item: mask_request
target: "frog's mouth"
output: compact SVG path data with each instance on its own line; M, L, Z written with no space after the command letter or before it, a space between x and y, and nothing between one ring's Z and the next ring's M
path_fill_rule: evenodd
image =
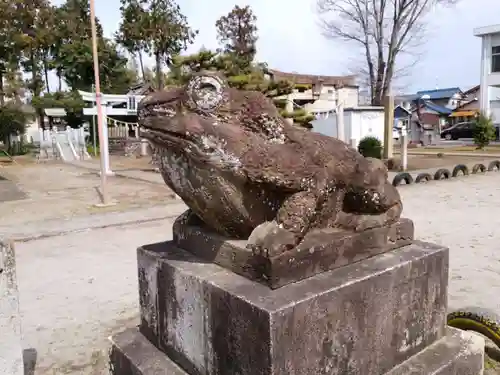
M212 135L202 134L191 134L188 132L179 132L171 130L164 126L154 126L154 121L151 120L149 126L143 128L142 136L150 141L156 148L160 148L165 151L183 155L198 163L207 164L222 170L233 169L238 169L241 164L239 159L227 151L226 146L226 142ZM162 123L165 121L170 121L170 119L161 119Z
M148 98L146 102L140 103L138 110L138 120L141 127L141 136L148 140L156 146L161 147L185 147L188 143L192 143L193 141L188 132L183 130L176 115L178 108L177 104L178 100L178 95L172 95L168 97L163 97L159 99L154 97Z
M156 128L143 126L141 130L141 136L151 142L154 146L167 149L172 149L180 151L186 149L197 148L197 143L195 138L184 133L173 131L163 128ZM164 119L161 121L168 121L168 119Z

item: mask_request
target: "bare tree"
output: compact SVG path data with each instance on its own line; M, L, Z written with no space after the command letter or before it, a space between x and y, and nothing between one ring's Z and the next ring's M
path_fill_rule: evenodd
M366 77L371 96L372 105L382 105L383 99L389 92L392 83L398 72L408 72L408 68L415 64L396 69L396 63L401 54L406 53L418 55L417 50L422 41L425 30L425 17L435 6L455 4L459 0L317 0L317 6L321 21L324 36L328 38L335 38L358 45L362 50L366 64L362 71Z

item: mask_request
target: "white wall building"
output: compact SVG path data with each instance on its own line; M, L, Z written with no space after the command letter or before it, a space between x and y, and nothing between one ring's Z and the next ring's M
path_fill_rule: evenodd
M360 107L345 108L343 112L343 122L344 128L342 140L357 148L360 140L368 136L372 136L378 138L382 143L384 139L384 107L379 107L364 106ZM312 131L333 137L338 138L337 116L333 115L326 118L321 118L310 123L313 125Z
M286 80L303 87L299 89L294 89L292 93L276 99L285 99L293 102L295 108L300 107L320 118L328 117L335 110L341 102L345 108L350 107L358 107L359 103L359 87L356 83L356 76L327 76L311 75L295 73L288 73L270 69L268 73L274 80ZM308 86L310 89L303 89Z
M491 102L499 99L496 94L500 85L500 24L487 26L474 29L474 35L482 39L481 58L480 81L479 108L482 112L492 115L496 121L500 121L500 112L497 110L493 111Z

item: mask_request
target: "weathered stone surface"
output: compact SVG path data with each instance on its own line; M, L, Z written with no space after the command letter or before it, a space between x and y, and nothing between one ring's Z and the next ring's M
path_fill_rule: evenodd
M444 337L435 343L409 359L385 375L482 375L482 364L484 340L471 333L450 329ZM111 361L115 364L112 371L112 375L155 375L159 374L172 375L185 375L189 374L177 367L175 363L164 354L156 349L137 329L132 328L112 338L112 350ZM311 371L308 375L319 374ZM350 373L342 373L342 375L350 375Z
M120 333L114 336L110 337L111 344L110 359L110 373L114 375L188 375L163 353L151 344L137 329L133 328Z
M322 272L337 268L410 244L414 238L414 226L412 221L407 219L401 219L394 224L379 228L375 228L359 232L355 232L336 229L323 229L310 232L294 250L270 257L266 253L255 254L246 246L248 242L241 240L231 240L214 233L193 216L185 213L176 220L173 226L173 238L178 247L182 248L207 261L213 262L238 274L264 283L274 289L290 283L298 281Z
M0 374L19 375L24 375L24 367L22 354L21 337L21 325L19 309L19 299L16 275L16 264L14 247L13 243L0 239Z
M483 338L474 333L458 330L450 327L445 337L422 351L388 373L387 375L482 375L484 364L484 349L485 343Z
M260 375L311 374L352 375L383 374L441 338L445 332L448 268L448 250L440 246L419 242L305 279L275 290L235 274L211 262L204 262L170 242L144 246L138 250L141 316L140 331L157 347L190 374L215 375Z
M293 253L307 234L317 229L338 228L355 232L392 225L398 221L403 210L399 192L387 179L387 169L381 160L364 157L357 151L338 139L309 131L289 124L283 119L270 99L260 92L244 91L229 87L225 79L216 72L195 73L185 87L150 94L141 101L138 108L138 117L144 136L154 145L159 161L161 174L168 185L190 208L194 214L217 233L229 238L246 239L261 225L275 223L276 230L270 230L259 244L249 243L255 251L269 254L270 259L284 253ZM323 236L312 236L308 241L323 240Z

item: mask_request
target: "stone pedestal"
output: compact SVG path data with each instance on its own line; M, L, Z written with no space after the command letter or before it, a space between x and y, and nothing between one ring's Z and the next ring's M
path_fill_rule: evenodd
M16 263L14 246L12 242L0 240L0 374L19 375L24 374L24 369L22 353L21 332L21 322L19 310L19 296L16 275Z
M141 321L139 330L129 330L112 338L111 361L114 375L136 374L243 375L307 375L320 374L343 375L463 374L478 375L482 373L483 340L471 334L446 329L448 266L448 249L432 244L416 241L411 244L274 289L208 261L204 261L168 242L144 246L138 249L138 257Z

